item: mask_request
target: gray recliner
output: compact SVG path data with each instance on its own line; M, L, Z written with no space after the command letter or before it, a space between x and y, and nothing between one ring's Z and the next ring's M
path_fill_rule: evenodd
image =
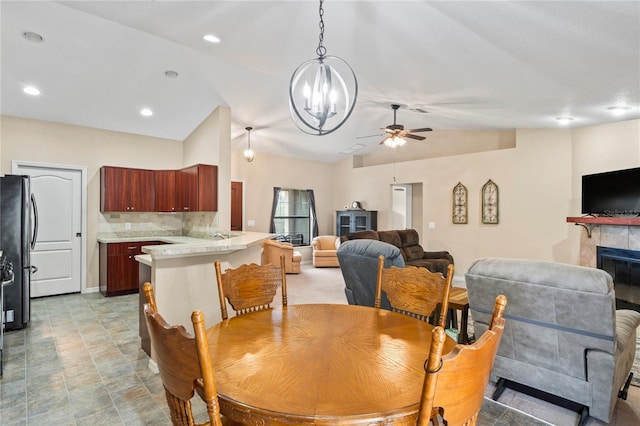
M345 283L345 293L349 304L373 307L375 302L378 262L379 255L383 255L385 259L384 267L388 268L392 266L405 267L404 261L399 248L387 243L375 240L363 239L344 241L339 247L336 252ZM391 310L390 304L384 292L381 299L381 308Z
M495 296L504 294L508 301L505 313L506 324L492 372L492 380L499 383L494 399L498 398L505 380L530 387L581 405L588 409L588 415L606 422L610 422L620 389L626 386L635 355L637 329L640 324L640 313L629 310L616 310L614 288L611 276L606 272L598 269L551 262L515 259L487 258L474 261L465 275L475 335L479 336L487 329ZM582 422L587 415L584 409Z

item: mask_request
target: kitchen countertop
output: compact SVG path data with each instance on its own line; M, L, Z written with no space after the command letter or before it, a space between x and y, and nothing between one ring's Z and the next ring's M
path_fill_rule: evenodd
M253 232L243 232L235 234L231 238L219 239L210 239L171 235L134 235L130 236L122 235L98 235L97 242L104 243L139 242L144 241L160 241L168 244L158 245L143 246L142 251L150 255L152 259L227 253L248 248L271 238L276 234Z

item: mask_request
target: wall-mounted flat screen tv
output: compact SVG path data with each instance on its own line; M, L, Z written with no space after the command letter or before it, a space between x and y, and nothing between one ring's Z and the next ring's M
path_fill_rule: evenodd
M603 216L640 215L640 168L627 169L595 174L585 175L582 176L582 213Z

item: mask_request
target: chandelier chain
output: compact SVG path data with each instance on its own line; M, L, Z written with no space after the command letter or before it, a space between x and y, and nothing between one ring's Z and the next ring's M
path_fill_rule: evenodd
M324 0L320 0L319 5L319 15L320 19L319 26L320 30L319 39L319 44L316 50L316 54L322 59L326 54L326 49L323 45L324 33L324 22L323 18L324 12L323 6Z

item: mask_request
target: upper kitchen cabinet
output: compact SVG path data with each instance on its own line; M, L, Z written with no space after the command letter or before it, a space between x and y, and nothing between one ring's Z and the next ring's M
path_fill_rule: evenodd
M154 171L150 170L123 168L119 167L102 166L101 171L101 212L146 212L155 211L155 198Z
M217 166L209 165L200 164L177 171L176 175L177 197L178 208L185 212L194 211L218 211L217 188L217 181L218 179Z
M173 212L182 211L182 209L178 209L177 198L177 194L176 177L178 172L174 170L157 170L154 172L155 176L155 206L157 212Z

